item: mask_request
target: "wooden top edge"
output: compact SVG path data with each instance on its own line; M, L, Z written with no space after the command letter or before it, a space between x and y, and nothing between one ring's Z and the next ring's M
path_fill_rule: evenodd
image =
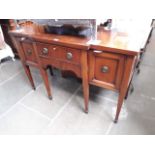
M121 33L116 31L109 31L109 32L102 30L98 32L98 35L96 40L92 41L91 40L90 38L83 38L72 36L59 35L55 34L50 34L38 33L31 31L26 31L23 29L19 29L21 30L13 30L9 31L10 34L14 36L21 37L25 37L30 38L35 41L38 41L47 43L51 43L53 44L66 46L83 50L90 50L88 49L95 50L103 50L111 52L118 53L125 55L135 56L139 54L140 52L141 46L140 48L141 44L142 41L140 36L138 36L136 37L140 40L136 42L132 35L132 37L128 36L128 34L126 33Z

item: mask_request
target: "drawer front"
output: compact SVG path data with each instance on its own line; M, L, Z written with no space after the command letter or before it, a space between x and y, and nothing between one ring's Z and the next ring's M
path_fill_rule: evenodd
M43 57L47 57L47 58L51 56L52 54L51 50L51 46L48 44L42 43L38 43L36 44L37 48L37 51L39 55L39 56Z
M60 46L52 45L42 43L38 43L36 44L37 46L37 50L39 54L40 57L49 58L53 58L59 60L57 61L62 61L74 64L80 64L81 54L80 50L64 47Z
M94 84L108 88L114 89L119 89L122 78L124 62L124 56L117 54L110 54L105 52L99 53L94 53L94 51L93 51L89 53L89 70L90 68L89 75L89 80Z
M22 47L24 52L24 54L26 58L26 60L34 62L37 62L35 53L33 47L32 43L30 42L21 42Z
M70 48L66 48L57 46L56 46L52 47L52 49L54 58L59 59L59 60L74 64L80 64L81 54L80 50Z

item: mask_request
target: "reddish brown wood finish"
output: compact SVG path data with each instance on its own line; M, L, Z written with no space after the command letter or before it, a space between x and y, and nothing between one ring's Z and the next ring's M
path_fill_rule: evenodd
M32 76L28 65L23 65L25 72L30 82L33 89L35 90L36 89L34 84Z
M81 51L76 49L63 47L59 46L51 45L49 44L37 43L37 49L39 56L46 58L51 58L52 60L52 58L62 61L70 63L77 65L81 65L80 64ZM73 56L69 59L67 57L67 55L70 54ZM47 53L44 53L44 49L46 48L47 49Z
M131 79L134 66L135 60L135 58L130 56L131 57L127 57L125 62L125 66L124 73L121 86L119 95L117 107L116 114L114 122L116 123L118 120L118 119L121 109L126 93L129 85L129 83Z
M87 51L82 51L81 61L81 65L82 79L83 90L85 103L85 112L88 113L88 109L89 95L89 87L88 72L88 64L87 55Z
M49 99L52 99L52 95L50 87L50 84L48 79L48 75L46 71L46 69L42 64L41 60L40 60L37 48L36 43L33 43L33 47L36 57L38 63L38 67L42 76L42 77L44 81L45 86L48 94Z
M27 41L28 42L24 41L26 42L21 42L21 45L23 49L25 57L27 61L31 61L36 63L36 55L35 55L32 43L33 42Z
M23 64L32 86L34 85L27 65L33 65L39 69L44 81L48 94L50 99L52 95L47 73L45 69L49 66L55 67L65 71L65 70L74 72L77 76L82 78L82 82L83 90L85 105L85 112L88 112L89 92L89 84L91 84L116 91L119 93L119 97L117 106L117 110L115 120L117 122L124 98L130 82L132 75L134 71L135 60L139 52L140 46L135 46L135 42L132 47L132 39L131 42L127 32L124 34L118 32L120 31L106 31L102 29L98 32L98 37L96 41L90 41L90 38L81 38L70 36L65 36L49 34L44 34L42 28L35 27L31 22L31 26L26 26L22 25L23 29L10 31L10 33L14 41L14 43L17 47ZM128 40L128 42L124 42L124 39ZM32 53L27 50L31 49ZM30 56L27 52L32 54Z
M20 38L16 39L13 37L12 38L13 42L15 46L18 51L22 64L26 74L30 82L33 89L35 89L35 84L34 84L32 76L29 68L29 64L26 63L26 59L27 60L24 54L23 47L22 49L21 43L19 39ZM36 63L35 61L35 63L30 61L33 65L34 64L35 67L39 67L38 66Z
M122 77L124 62L124 56L119 54L111 53L110 54L107 52L101 51L97 51L93 50L88 54L89 56L89 80L91 83L92 84L101 86L105 88L108 88L114 90L119 90L121 79L122 81ZM105 66L107 69L107 71L102 71L102 68L103 70Z

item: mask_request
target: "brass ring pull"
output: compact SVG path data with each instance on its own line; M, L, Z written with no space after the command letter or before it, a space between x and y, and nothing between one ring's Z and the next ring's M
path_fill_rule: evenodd
M101 67L101 72L103 73L107 73L109 71L109 67L108 66L105 66Z
M71 60L73 58L73 54L70 52L68 52L66 56L68 60Z
M43 48L42 53L45 55L49 54L48 53L48 48Z
M28 49L27 52L28 55L31 55L32 54L32 50L30 49Z

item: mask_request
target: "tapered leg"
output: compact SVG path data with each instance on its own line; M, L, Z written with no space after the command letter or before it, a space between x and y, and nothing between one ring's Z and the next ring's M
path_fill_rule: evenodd
M29 80L33 89L35 90L36 89L34 84L32 76L30 70L29 66L23 64L23 65L25 72L26 73Z
M87 59L87 55L86 51L82 51L81 62L82 67L81 65L82 80L83 91L85 106L85 112L88 113L88 109L89 99L89 88L88 73L88 66Z
M117 123L119 116L122 106L123 102L125 97L130 83L131 83L132 77L132 71L135 61L135 57L129 57L126 61L124 71L125 71L124 74L121 86L118 100L116 114L114 121L114 123Z
M124 94L120 94L118 100L117 106L116 115L114 121L114 123L117 123L120 112L122 107L125 95Z
M39 67L40 71L41 74L46 88L48 95L49 99L52 99L52 96L49 82L48 77L47 71L42 67L42 63L41 63L37 50L36 46L37 47L36 43L33 43L34 52L35 52ZM53 75L53 72L52 73Z
M83 91L85 106L85 113L88 113L88 109L89 99L89 85L87 80L83 79L82 86L83 84Z
M11 37L13 41L13 44L14 42L16 49L17 47L18 53L19 55L24 69L26 74L27 74L27 76L30 82L33 89L35 90L36 89L34 84L32 76L30 70L29 66L25 64L26 59L23 53L24 53L23 48L21 46L20 42L14 39L16 38L12 37Z
M45 86L48 94L49 99L52 99L51 91L49 82L48 77L48 75L45 69L41 68L40 69L40 70L42 77L44 81Z

